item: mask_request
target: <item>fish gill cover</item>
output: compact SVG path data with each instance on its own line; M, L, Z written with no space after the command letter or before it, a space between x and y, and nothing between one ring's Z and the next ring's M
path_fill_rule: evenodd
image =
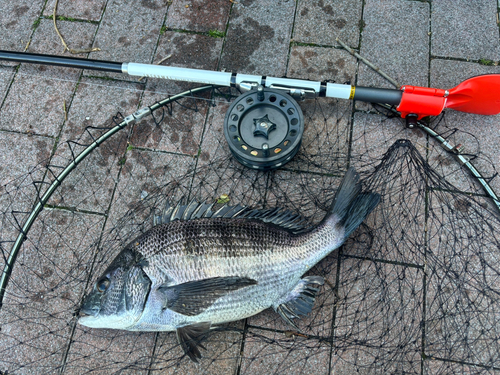
M17 178L1 183L0 267L4 268L19 236L26 235L15 260L0 310L0 372L25 374L200 373L213 374L408 373L444 373L457 372L486 373L500 369L499 325L500 297L500 225L496 210L479 185L438 143L417 129L406 129L400 120L374 110L356 111L349 102L321 99L301 103L305 121L304 139L298 155L282 169L266 172L247 169L232 158L223 136L222 123L232 95L213 89L199 95L190 94L167 105L134 124L124 125L80 161L77 156L98 138L123 122L121 114L106 120L110 113L102 113L102 123L86 126L85 116L69 119L71 125L54 150L41 163L19 171ZM218 327L203 340L202 359L195 365L184 355L173 332L144 333L88 328L77 324L79 309L86 292L125 244L151 227L168 202L197 200L217 204L244 205L257 208L281 207L301 214L310 225L321 221L348 166L354 166L360 174L365 189L381 194L381 203L338 251L333 252L306 274L325 277L311 314L297 321L299 331L285 324L276 312L270 309L247 319ZM475 136L452 128L444 115L430 125L453 144L465 143L475 163L485 176L496 177L496 168L484 155ZM78 159L78 164L46 200L45 194L64 169ZM38 202L45 207L27 228L25 224ZM81 84L78 90L97 90L91 85Z

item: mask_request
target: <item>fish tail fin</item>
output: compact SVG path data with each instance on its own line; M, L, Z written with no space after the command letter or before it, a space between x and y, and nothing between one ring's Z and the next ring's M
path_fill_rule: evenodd
M337 192L330 210L328 217L333 217L338 220L336 224L344 228L345 239L361 224L380 201L380 195L375 193L361 193L361 184L359 180L359 175L352 166L346 173Z

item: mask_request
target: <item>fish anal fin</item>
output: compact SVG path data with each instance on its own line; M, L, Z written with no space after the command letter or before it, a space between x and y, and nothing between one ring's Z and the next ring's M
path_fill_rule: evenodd
M309 276L300 280L292 290L287 294L283 296L273 304L274 309L283 319L287 323L298 330L298 328L293 321L293 319L309 314L312 310L317 292L319 291L319 286L324 285L324 278L317 276Z
M192 361L196 362L202 358L199 348L200 347L206 350L200 343L208 332L210 330L211 324L210 322L201 322L185 326L176 328L176 333L177 339L180 345L184 352Z
M257 284L256 280L243 277L231 276L229 277L217 277L193 281L177 285L161 286L157 289L165 295L166 301L164 307L181 314L189 316L195 316L201 313L211 306L217 299L232 291L245 287Z

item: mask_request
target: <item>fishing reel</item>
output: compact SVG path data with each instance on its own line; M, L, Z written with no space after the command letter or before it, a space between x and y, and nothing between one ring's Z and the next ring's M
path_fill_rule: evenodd
M298 151L301 145L304 128L304 117L301 109L296 101L282 90L267 88L259 85L238 97L229 108L226 114L224 122L224 134L232 155L242 164L250 168L261 170L269 170L281 167L292 159Z

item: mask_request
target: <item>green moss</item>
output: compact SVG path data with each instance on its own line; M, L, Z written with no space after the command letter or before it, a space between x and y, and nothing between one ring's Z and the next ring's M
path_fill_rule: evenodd
M42 19L38 18L33 22L32 27L34 29L36 29L39 25L41 21L41 20Z
M127 157L125 157L121 158L118 162L118 165L124 165L127 159L125 158Z
M61 16L57 16L57 20L64 21L76 22L77 20L77 19L70 17Z
M223 38L225 37L225 33L221 31L217 30L210 30L209 29L208 34L210 37L219 38Z
M495 62L493 60L485 59L480 59L479 62L479 64L487 66L491 66L495 65Z
M162 35L167 31L167 27L164 25L163 25L160 30L160 35Z

